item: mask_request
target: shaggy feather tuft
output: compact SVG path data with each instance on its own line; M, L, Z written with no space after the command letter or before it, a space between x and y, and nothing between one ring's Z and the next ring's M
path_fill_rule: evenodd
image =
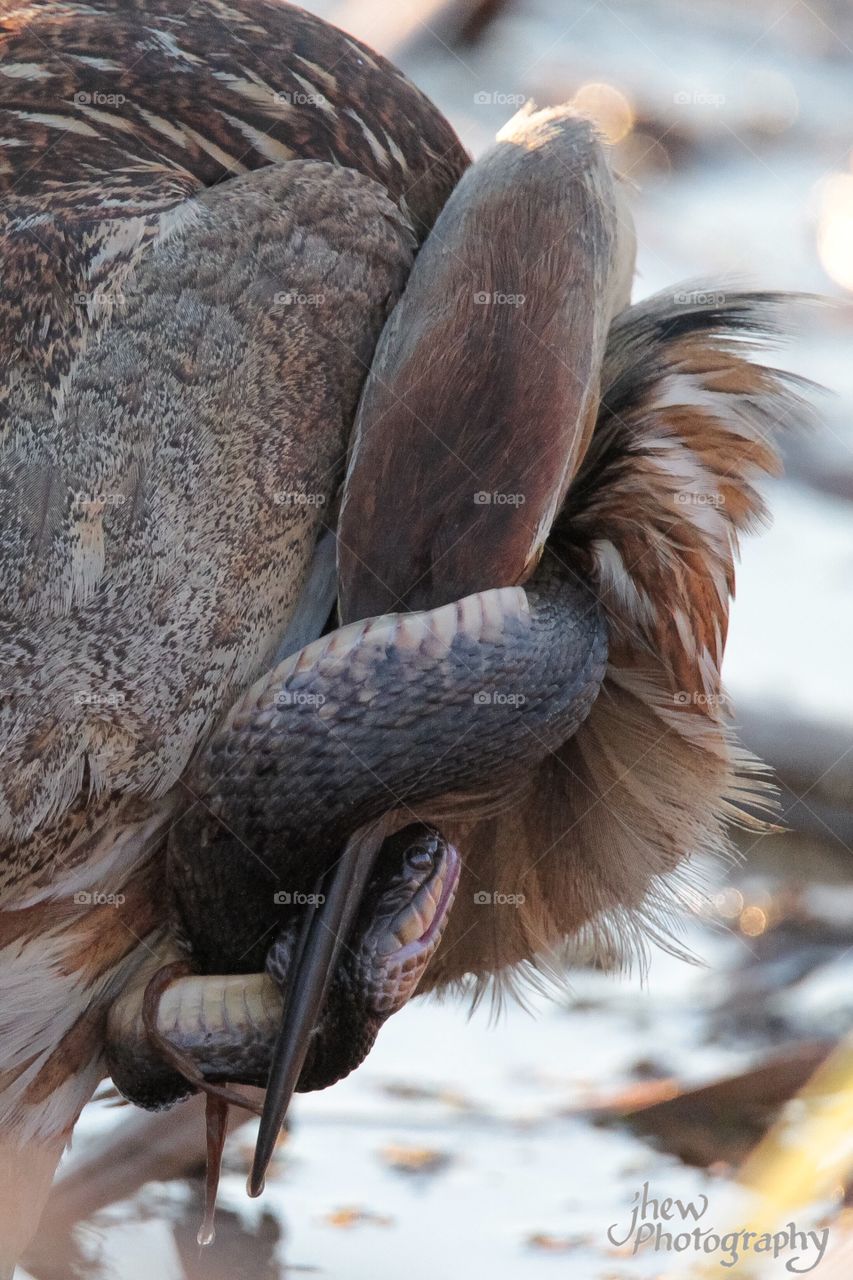
M790 299L776 294L661 294L622 312L612 324L603 366L600 408L591 441L550 534L549 547L569 572L593 583L609 620L610 664L600 696L580 731L535 769L510 809L497 818L464 821L449 833L465 851L466 868L456 912L426 979L433 988L475 974L474 999L511 995L533 970L553 981L569 944L610 968L645 959L650 943L677 950L678 919L701 898L694 855L732 857L729 824L765 829L755 812L772 813L774 793L765 768L736 744L720 676L740 537L767 520L760 484L781 469L776 443L781 431L806 417L805 381L755 361L756 351L783 330ZM502 910L480 911L477 894L489 893Z

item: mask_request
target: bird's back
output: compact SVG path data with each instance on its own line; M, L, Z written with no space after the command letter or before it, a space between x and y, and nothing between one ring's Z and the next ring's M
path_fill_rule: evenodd
M99 1076L104 1007L160 936L167 913L160 854L167 829L186 799L178 784L185 765L228 703L270 657L295 601L314 542L342 475L349 426L378 333L408 274L414 248L468 161L449 124L394 68L350 38L290 6L258 0L181 6L111 1L82 9L72 4L4 5L0 26L0 254L4 283L0 315L0 650L5 696L0 707L0 982L2 986L0 1123L20 1136L65 1134Z

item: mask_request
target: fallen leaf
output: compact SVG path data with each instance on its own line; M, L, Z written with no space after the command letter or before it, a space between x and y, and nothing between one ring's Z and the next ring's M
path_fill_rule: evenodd
M447 1166L451 1161L450 1154L435 1149L397 1144L389 1144L380 1150L380 1157L386 1165L398 1171L408 1173L433 1173Z
M388 1216L375 1213L357 1206L344 1206L327 1214L324 1220L326 1224L339 1229L349 1229L365 1223L381 1226L388 1226L393 1225L393 1219Z
M528 1236L526 1240L526 1246L547 1252L558 1253L565 1253L573 1251L589 1243L589 1238L584 1236L557 1236L544 1232L538 1232Z

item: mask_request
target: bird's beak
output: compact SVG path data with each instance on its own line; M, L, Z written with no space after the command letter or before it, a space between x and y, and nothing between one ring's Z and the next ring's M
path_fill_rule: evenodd
M310 1038L319 1016L340 951L354 920L381 845L395 827L391 815L359 830L349 839L337 864L322 879L314 896L315 904L307 907L285 994L281 1027L274 1046L252 1169L248 1183L248 1194L254 1198L262 1193L267 1168L310 1047Z

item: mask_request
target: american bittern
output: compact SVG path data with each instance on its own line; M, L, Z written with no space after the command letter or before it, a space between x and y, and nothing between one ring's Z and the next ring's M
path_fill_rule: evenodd
M3 263L2 652L7 673L0 780L3 861L0 1158L6 1268L32 1234L59 1156L109 1057L127 1093L150 1105L173 1099L196 1081L272 1081L254 1186L291 1088L327 1083L363 1056L381 1019L416 989L501 982L553 967L567 940L589 934L612 961L664 927L673 873L695 850L726 847L725 822L759 784L728 732L719 678L738 538L763 512L755 481L777 466L771 433L797 402L785 377L750 360L750 343L773 329L782 299L741 293L628 303L634 246L623 198L591 128L564 109L520 116L474 167L440 114L388 62L319 20L272 0L203 1L183 15L165 1L33 4L5 11L1 84ZM175 923L193 976L174 982L143 1017L142 992L165 958ZM336 586L320 532L331 527L350 449L338 535L339 630L323 635ZM481 899L513 892L515 912Z

